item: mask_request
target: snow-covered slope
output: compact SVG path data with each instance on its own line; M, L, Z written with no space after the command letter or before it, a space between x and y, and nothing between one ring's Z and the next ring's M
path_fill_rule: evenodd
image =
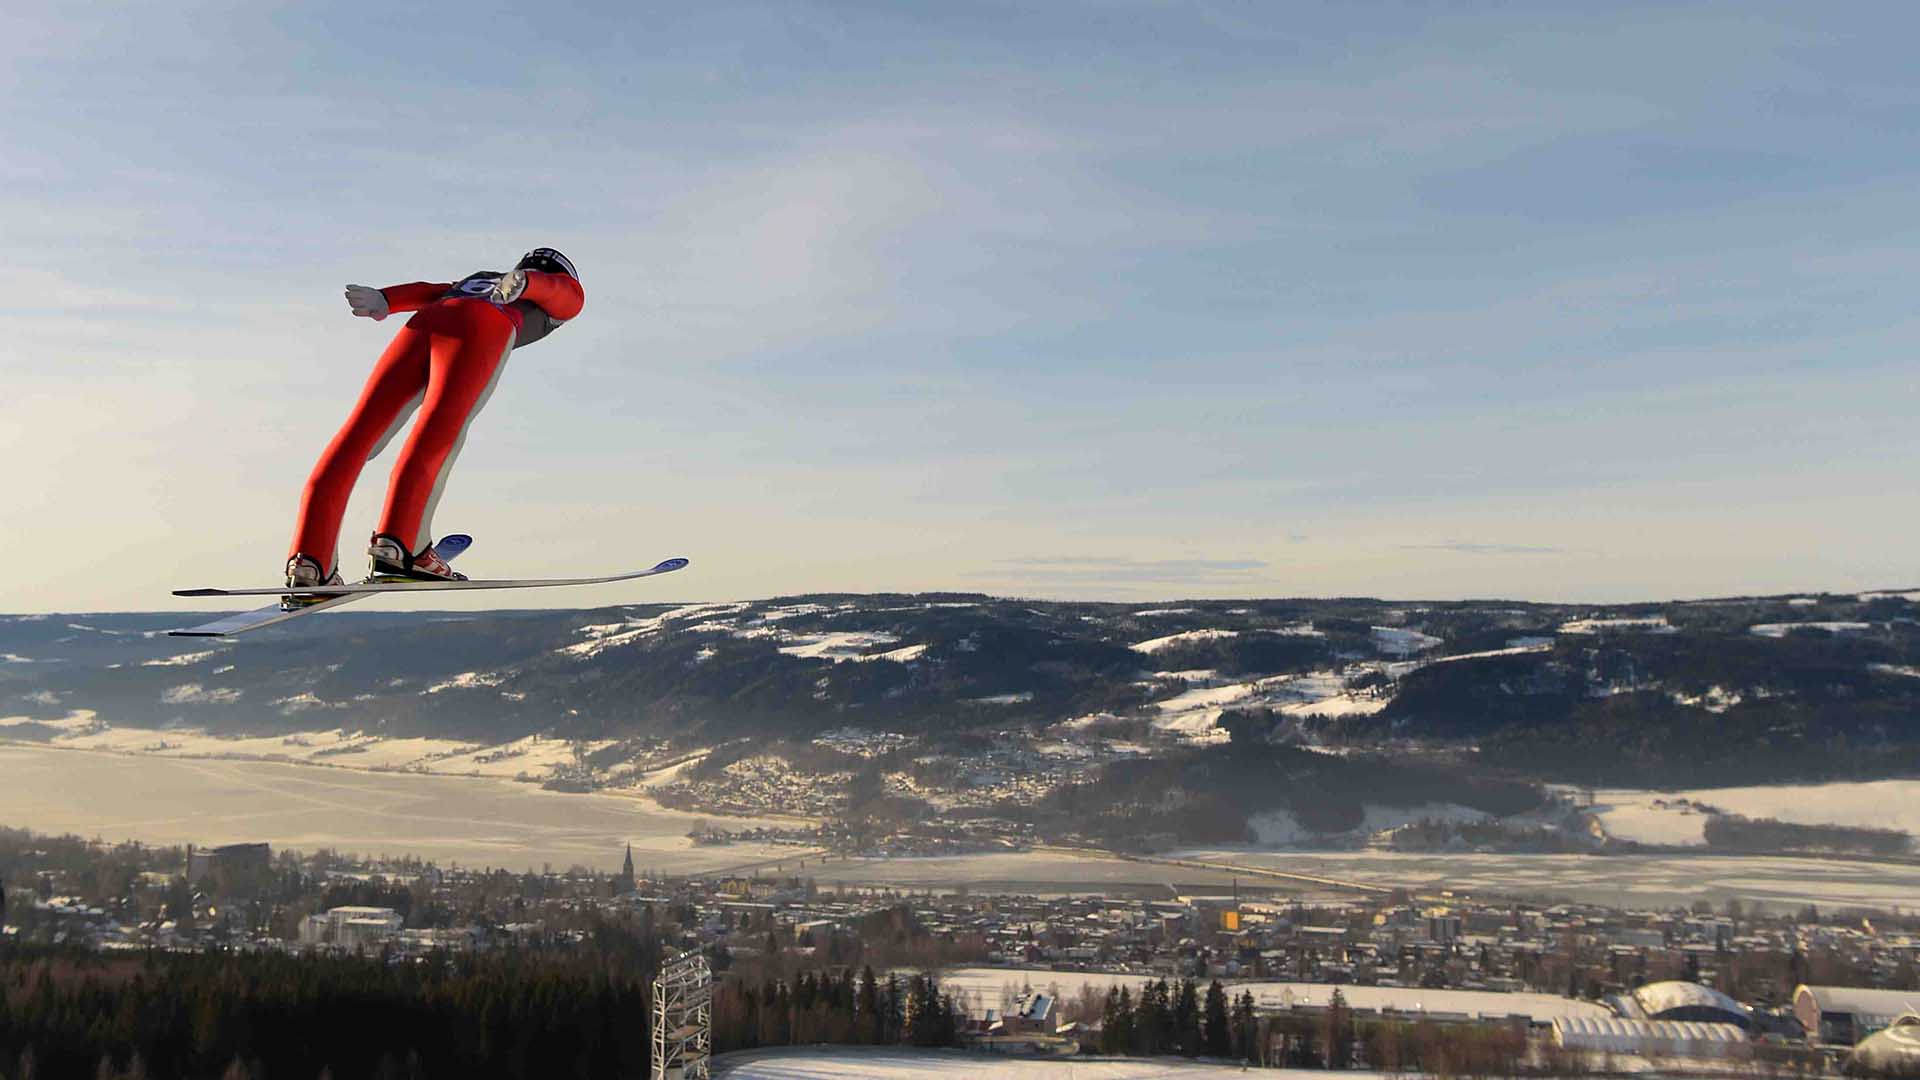
M61 741L96 723L94 742L181 743L246 736L245 750L278 756L350 755L400 768L458 768L460 747L504 748L535 735L579 744L653 737L712 747L733 738L804 738L850 724L920 736L1131 726L1143 755L1227 740L1219 721L1231 711L1241 736L1317 746L1436 740L1497 751L1533 730L1595 731L1600 718L1619 735L1556 764L1622 763L1616 782L1636 767L1774 752L1771 776L1834 774L1820 747L1848 746L1859 766L1889 769L1920 741L1920 604L1902 594L1796 595L1621 607L1483 602L1400 604L1376 600L1253 600L1118 604L1066 603L969 595L824 595L719 603L642 603L583 612L549 611L460 614L330 614L235 642L182 642L162 636L186 615L0 616L0 738ZM275 740L312 735L306 748Z

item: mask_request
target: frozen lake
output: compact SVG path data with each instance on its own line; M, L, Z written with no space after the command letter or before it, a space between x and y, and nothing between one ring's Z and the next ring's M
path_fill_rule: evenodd
M627 842L633 844L637 868L695 875L778 858L784 871L813 877L820 883L948 891L963 884L977 892L1216 891L1268 882L1227 869L1206 870L1054 850L932 858L800 860L791 847L744 845L695 848L685 834L702 816L667 810L642 797L553 793L498 777L438 776L244 760L166 757L0 743L0 824L43 832L158 843L268 841L277 847L418 855L440 862L519 869L578 865L617 870ZM1384 886L1586 900L1628 906L1674 906L1705 898L1718 906L1730 898L1788 907L1805 904L1910 909L1920 904L1920 866L1804 857L1501 855L1212 849L1180 852L1182 858L1271 869ZM1305 883L1291 890L1328 898L1351 894ZM711 817L734 828L750 819Z
M1791 909L1807 904L1910 910L1920 905L1920 866L1804 857L1509 855L1497 854L1428 855L1381 852L1318 852L1211 849L1178 852L1179 858L1265 868L1380 886L1587 901L1627 907L1672 907L1704 898L1718 907L1731 897ZM1227 891L1237 877L1242 886L1270 884L1269 880L1225 870L1213 871L1046 851L957 857L811 862L805 872L822 883L887 884L908 889L949 888L963 882L975 891L1092 892L1107 888L1156 889L1162 897L1177 891ZM1308 884L1282 889L1330 899L1354 894Z
M279 848L422 856L444 864L562 870L575 864L616 871L631 841L637 868L672 873L702 873L793 853L793 849L765 846L695 847L685 834L699 820L738 826L748 821L670 811L642 798L558 793L500 778L431 776L240 760L183 759L0 743L0 824L40 832L164 844L266 841Z

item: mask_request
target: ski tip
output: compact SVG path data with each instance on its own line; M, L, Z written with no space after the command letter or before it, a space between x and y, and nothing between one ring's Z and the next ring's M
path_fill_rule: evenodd
M203 597L227 595L227 590L216 588L192 588L172 590L172 595L184 597Z
M216 631L208 631L189 629L174 629L167 632L168 636L177 637L224 637L229 635Z
M685 567L691 563L689 559L682 557L675 557L660 562L653 569L654 573L663 573L675 571Z

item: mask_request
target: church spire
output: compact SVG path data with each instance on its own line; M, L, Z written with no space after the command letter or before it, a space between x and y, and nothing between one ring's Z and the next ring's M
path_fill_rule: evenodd
M615 895L630 894L636 891L636 886L631 846L630 841L626 846L626 852L622 870L614 885Z

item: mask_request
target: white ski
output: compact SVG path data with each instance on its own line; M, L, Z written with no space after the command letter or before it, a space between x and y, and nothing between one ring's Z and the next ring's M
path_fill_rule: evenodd
M199 637L225 637L274 625L295 618L364 598L367 594L336 595L312 604L291 608L278 604L232 615L195 627L171 630L168 636ZM434 551L443 559L450 562L471 546L473 537L465 534L452 534L444 537L434 545Z
M342 596L395 592L430 592L549 587L609 583L630 580L667 573L681 569L690 563L686 558L671 558L647 569L597 577L537 579L493 579L442 581L406 580L306 587L296 591L303 595ZM174 595L185 597L287 595L291 590L280 586L260 588L202 588L174 590Z
M225 637L274 625L292 619L336 607L349 602L366 598L368 594L348 594L333 597L305 606L289 609L276 604L246 612L242 612L194 627L169 630L169 636L193 637Z

